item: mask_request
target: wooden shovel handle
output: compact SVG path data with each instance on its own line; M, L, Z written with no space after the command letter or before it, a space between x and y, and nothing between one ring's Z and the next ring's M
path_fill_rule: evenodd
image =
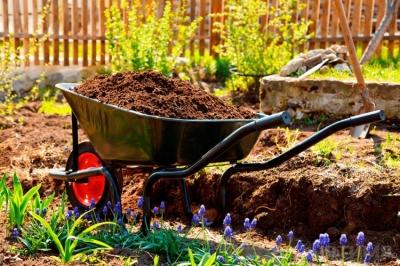
M356 55L356 51L352 36L346 15L342 0L335 0L335 4L337 12L339 16L339 19L345 43L348 48L349 51L350 61L360 89L365 89L366 87L365 81L362 74L361 67Z

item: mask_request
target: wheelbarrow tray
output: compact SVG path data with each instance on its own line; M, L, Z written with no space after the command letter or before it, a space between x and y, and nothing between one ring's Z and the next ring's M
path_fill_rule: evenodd
M249 119L205 120L179 119L162 117L144 114L139 112L118 107L114 105L106 104L99 101L79 94L74 91L75 83L61 83L56 85L62 92L82 128L99 155L105 161L117 161L133 165L151 165L160 166L187 165L197 161L205 153L234 131L242 126L255 120ZM225 152L218 156L214 162L234 162L245 158L257 141L261 131L255 131L237 142Z

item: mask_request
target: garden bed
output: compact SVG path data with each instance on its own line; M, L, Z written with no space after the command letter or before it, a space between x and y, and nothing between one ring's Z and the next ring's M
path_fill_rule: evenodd
M400 224L397 213L400 209L400 194L399 168L391 168L384 166L381 144L385 142L390 130L393 136L400 136L399 127L382 125L372 131L371 139L351 139L346 130L336 134L319 146L296 157L276 169L248 174L235 175L228 184L228 208L235 222L234 227L241 227L241 221L246 217L257 217L259 224L259 232L267 236L293 229L299 237L313 239L320 233L326 231L330 233L332 241L336 241L342 231L353 235L360 230L366 231L369 238L373 238L383 247L390 247L391 251L380 259L386 259L400 255L400 235L398 231ZM29 188L38 183L42 184L42 193L47 195L54 191L59 195L63 190L63 184L48 180L48 169L55 167L63 167L71 148L70 117L48 116L38 113L38 104L33 103L20 109L15 115L0 117L0 172L10 172L16 171L22 179L25 188ZM193 200L193 206L206 205L208 209L207 216L212 219L220 215L218 207L218 179L221 172L220 167L208 168L189 180L189 190ZM295 139L303 139L315 131L317 126L302 126L300 131L280 129L273 129L265 132L247 160L259 161L278 153L294 143ZM156 186L154 194L154 202L167 201L167 220L179 220L183 213L179 185L173 182L163 182ZM146 173L145 169L142 173L124 172L123 206L135 208L137 199L142 193L142 188Z

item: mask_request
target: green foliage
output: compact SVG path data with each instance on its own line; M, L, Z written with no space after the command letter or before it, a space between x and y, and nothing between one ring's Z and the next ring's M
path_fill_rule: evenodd
M269 74L276 73L293 57L300 45L304 44L307 40L309 36L307 34L309 23L302 19L298 22L294 23L292 19L296 14L298 6L305 8L296 0L280 1L279 8L270 7L269 10L265 1L259 0L227 0L225 13L216 15L225 17L225 24L216 21L216 31L221 34L222 43L217 49L220 54L231 62L240 72L248 74ZM262 18L268 11L270 15L269 20L263 27L260 22Z
M381 145L382 161L383 165L384 165L391 168L396 168L400 167L400 136L391 134L392 133L387 133L386 137L384 141Z
M83 222L83 217L91 211L88 211L75 220L70 224L70 221L66 220L67 230L67 234L65 239L61 238L52 227L44 218L32 212L31 214L45 229L53 241L59 253L60 258L56 259L63 263L67 263L76 260L85 254L94 252L95 250L111 249L111 246L90 236L90 232L91 233L96 230L107 225L117 226L112 222L106 222L96 223L81 231L82 232L77 232L79 227ZM79 243L91 244L82 247L78 248Z
M55 101L55 99L47 99L43 101L42 101L40 105L39 112L48 115L53 115L66 116L71 115L71 110L70 106L66 103L60 103Z
M311 151L317 156L317 160L325 165L329 165L333 160L338 160L342 157L339 147L339 143L331 138L327 138L319 142L313 146L311 147Z
M0 99L4 98L5 103L10 102L14 99L16 95L12 88L13 81L19 77L16 73L16 69L20 66L21 62L20 53L20 47L15 46L14 40L11 36L8 40L2 40L0 43Z
M7 194L9 209L8 211L9 215L9 223L11 228L16 227L21 230L27 211L28 205L31 200L40 189L40 185L35 186L30 189L24 194L22 186L18 177L14 172L13 181L13 191L7 188L5 189Z
M166 75L170 75L173 71L176 65L176 59L184 54L184 52L196 31L200 18L192 22L187 15L186 8L186 1L182 1L180 7L172 8L171 3L167 1L162 15L158 17L157 8L153 1L143 8L141 0L134 0L131 7L129 8L126 1L123 4L123 8L128 9L127 14L129 22L127 26L123 20L122 11L115 4L105 12L106 22L107 53L112 54L113 58L111 65L112 72L132 70L138 71L147 70L157 70Z

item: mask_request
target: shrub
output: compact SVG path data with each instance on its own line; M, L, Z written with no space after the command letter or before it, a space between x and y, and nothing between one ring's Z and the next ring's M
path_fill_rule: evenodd
M109 8L105 13L106 17L106 30L107 52L112 55L112 60L111 67L113 72L131 70L139 71L148 70L157 70L166 75L170 75L173 71L176 64L176 59L183 54L195 32L196 32L200 17L191 23L186 13L186 0L182 1L180 7L173 9L170 1L166 1L162 16L157 16L157 8L153 1L146 6L143 13L142 1L134 0L130 8L125 1L121 6L127 10L128 24L125 24L121 9L114 5Z
M226 8L224 13L214 15L216 16L225 16L225 23L217 22L215 25L217 33L221 34L222 43L217 49L220 55L229 60L241 73L257 75L271 74L279 71L281 67L287 63L297 52L298 47L306 42L309 36L307 33L309 23L302 19L298 22L294 23L291 18L296 15L298 3L298 0L280 1L279 8L268 8L265 2L261 0L228 0L226 4ZM267 12L267 10L270 15L268 23L263 26L260 22ZM301 9L304 6L299 5Z
M12 102L16 95L13 89L13 81L19 78L19 76L15 74L16 70L20 65L21 61L20 51L20 47L16 47L12 37L7 40L3 40L0 44L0 101L4 101L6 103Z

